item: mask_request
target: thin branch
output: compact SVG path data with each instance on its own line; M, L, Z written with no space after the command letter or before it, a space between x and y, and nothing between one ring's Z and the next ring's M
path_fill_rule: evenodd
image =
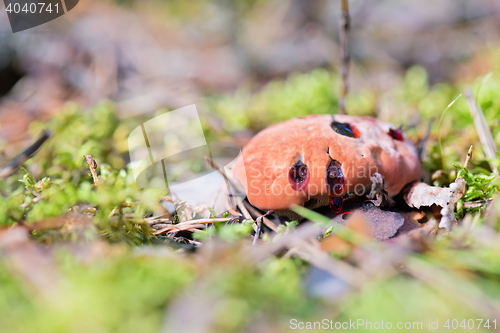
M339 39L341 55L341 65L340 69L342 81L341 85L341 89L339 99L339 114L346 114L345 104L345 100L348 90L348 73L349 59L347 33L350 27L350 18L349 13L348 0L341 0L341 18L339 24Z
M247 209L247 212L251 213L251 215L258 217L260 214L251 204L245 201L242 201L241 203L243 207L243 208ZM277 233L278 232L277 227L275 224L266 217L264 215L263 220L264 224L269 228L275 232ZM239 204L238 206L240 209L241 210L242 209Z
M230 206L232 210L236 209L236 205L233 197L231 189L230 182L222 167L218 166L213 160L213 159L209 157L205 157L206 160L214 170L218 171L223 177L225 181L227 190L227 195L230 201Z
M150 225L152 225L160 223L172 223L171 216L170 214L162 214L158 216L154 216L146 218L143 217L144 220ZM165 218L166 217L168 218Z
M8 177L12 175L17 171L19 166L25 163L28 159L34 155L47 139L49 139L51 135L50 131L44 130L41 135L39 139L15 158L10 162L2 168L0 170L0 179Z
M252 244L255 245L260 236L262 229L262 222L264 217L274 213L274 210L268 210L264 215L260 216L256 219L257 229L254 236Z
M463 208L466 209L471 208L475 208L485 206L489 204L494 200L491 198L492 199L474 201L466 202L463 203Z
M199 227L200 225L209 224L217 222L227 222L234 218L212 218L210 219L204 219L192 220L184 222L179 223L171 226L169 226L163 229L158 230L154 232L154 236L162 233L169 232L176 229L183 230L184 230L195 227Z
M426 131L423 137L418 150L418 153L420 161L422 161L423 152L424 152L428 139L430 135L433 120L430 120L428 123Z
M99 178L99 177L96 170L97 168L97 164L95 160L93 159L91 154L87 155L84 155L85 160L89 167L94 183L94 185L97 185Z
M471 158L472 158L473 146L474 145L471 145L468 152L464 165L464 167L467 171L468 170Z

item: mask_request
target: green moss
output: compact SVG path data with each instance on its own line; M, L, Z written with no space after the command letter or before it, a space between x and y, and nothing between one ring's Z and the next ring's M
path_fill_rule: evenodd
M306 292L308 263L281 252L256 262L245 250L252 237L252 221L236 224L216 223L204 233L194 234L200 241L216 241L218 248L202 248L194 254L172 249L161 239L155 239L142 216L151 212L163 192L138 188L127 166L127 135L137 125L136 120L117 119L112 103L104 102L86 111L68 103L65 111L45 124L32 124L31 131L35 134L48 127L55 134L27 165L13 176L0 183L0 225L8 226L22 220L29 223L66 214L72 209L84 209L87 204L94 223L82 232L71 229L34 232L33 240L56 251L56 267L62 279L60 303L48 304L39 297L22 276L14 272L12 262L0 260L0 312L10 314L0 317L0 327L7 332L157 332L176 297L201 288L218 302L214 309L214 324L218 333L242 331L262 322L287 332L291 318L306 321L320 321L325 318L340 321L363 319L369 321L421 321L428 332L428 320L485 317L473 305L485 295L500 296L499 248L460 228L444 240L432 242L428 251L417 257L408 257L402 264L422 263L440 279L430 284L409 274L398 273L389 278L373 281L343 299L321 299ZM489 162L485 158L464 98L460 98L444 116L441 126L442 156L438 144L438 120L446 106L463 90L463 85L451 83L428 84L428 76L421 67L410 68L398 87L382 94L366 91L349 95L347 101L348 113L373 115L378 106L382 119L413 125L404 129L414 142L421 140L428 121L434 119L423 162L427 182L437 169L443 172L438 184L445 185L460 175L467 181L467 192L459 204L458 215L470 212L477 224L487 223L498 230L498 219L482 216L484 208L462 209L464 202L490 199L498 193L500 184L490 170ZM225 138L230 132L242 129L259 130L270 124L294 117L317 113L331 114L337 111L337 75L322 68L272 82L256 90L242 88L234 95L212 96L203 101L209 111L203 125L209 139ZM472 84L496 142L500 145L500 95L500 77L494 73L486 80L480 78ZM59 243L70 247L75 244L107 244L106 250L91 260L58 247ZM94 185L83 156L90 153L97 162L100 181ZM471 143L476 147L469 170L461 167ZM280 226L276 241L295 230L296 222ZM329 220L319 215L300 211L327 227ZM222 129L210 126L214 118L223 124ZM352 235L340 232L343 238L354 240ZM264 236L266 244L274 241L268 236ZM326 234L339 232L333 227Z

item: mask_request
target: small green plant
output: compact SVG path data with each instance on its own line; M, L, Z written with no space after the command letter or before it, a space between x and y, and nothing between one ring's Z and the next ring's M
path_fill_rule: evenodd
M478 201L487 201L499 193L500 189L497 182L493 181L497 178L495 175L489 175L482 172L478 172L474 173L466 169L458 163L454 162L453 165L456 168L458 177L462 177L466 182L466 191L464 195L457 204L457 215L462 218L464 213L463 205L465 202ZM483 205L466 209L465 211L475 212L479 212L487 205Z

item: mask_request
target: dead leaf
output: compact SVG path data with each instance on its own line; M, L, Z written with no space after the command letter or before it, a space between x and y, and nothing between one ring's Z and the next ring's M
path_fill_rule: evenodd
M412 183L409 188L405 189L405 193L404 198L406 202L410 207L419 208L423 206L430 207L434 205L441 207L441 220L438 226L447 230L451 230L452 225L457 222L454 213L456 204L465 193L465 180L459 176L454 183L451 183L449 188L436 187L420 182Z
M388 193L385 189L385 184L383 175L379 173L374 173L370 178L371 182L372 182L371 186L371 190L367 197L376 206L385 209L395 206L395 202L389 197Z
M386 211L374 206L366 205L358 206L360 205L351 207L350 212L342 214L340 214L333 218L334 221L342 225L348 225L349 221L354 215L354 213L361 213L366 221L368 222L370 236L378 240L385 240L395 235L399 228L403 226L404 222L404 218L399 212Z
M435 220L431 220L422 227L420 228L416 228L404 234L401 234L396 237L390 239L385 242L386 244L390 244L393 248L399 252L398 256L404 257L405 253L414 252L420 253L426 251L430 250L430 243L431 239L435 236L437 227L437 223Z

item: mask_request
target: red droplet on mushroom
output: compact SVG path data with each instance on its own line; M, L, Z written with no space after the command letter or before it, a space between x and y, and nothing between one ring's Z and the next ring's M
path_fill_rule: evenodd
M343 199L340 197L330 197L329 200L330 205L330 209L335 213L339 213L342 209L343 205Z
M392 138L399 141L403 141L402 128L402 124L399 128L395 129L391 128L388 133Z
M330 198L330 207L333 212L338 213L342 208L342 197L346 190L346 181L341 168L341 164L337 161L331 160L326 172L326 178L329 196Z
M330 196L340 196L344 194L345 190L346 181L341 168L341 164L337 161L331 160L326 172L326 178L328 187L328 191Z
M306 164L299 160L299 161L294 164L290 169L288 174L288 178L292 188L297 191L304 189L307 184L309 180L309 174L308 169Z

